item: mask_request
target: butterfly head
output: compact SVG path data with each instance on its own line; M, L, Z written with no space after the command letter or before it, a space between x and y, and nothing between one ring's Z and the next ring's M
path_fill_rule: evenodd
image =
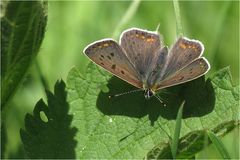
M146 89L144 93L144 95L145 99L149 99L156 94L155 93L152 89Z

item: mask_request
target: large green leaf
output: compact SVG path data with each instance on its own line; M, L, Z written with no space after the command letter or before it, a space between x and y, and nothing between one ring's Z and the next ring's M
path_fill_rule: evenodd
M105 72L90 64L84 75L77 68L73 68L69 74L67 83L69 94L70 111L74 116L72 125L80 130L75 137L79 140L76 150L77 158L142 158L146 156L148 152L161 144L169 143L169 137L166 135L173 135L176 117L178 109L183 101L185 100L183 115L183 119L180 138L194 133L198 135L205 130L214 130L217 135L225 134L237 125L235 122L239 120L238 114L239 104L239 95L238 88L233 86L231 82L231 76L228 68L222 69L206 81L202 77L195 80L178 86L172 87L159 94L165 101L168 107L164 107L154 98L149 101L144 99L142 93L131 94L117 98L109 99L108 95L119 93L134 89L133 87L115 77L109 77ZM188 151L187 148L191 145L185 142L189 137L180 140L179 147L186 149L183 151ZM193 149L186 154L186 157L190 157L202 149L203 146ZM102 92L101 90L106 84L109 89L109 93ZM172 158L167 155L162 158ZM171 153L170 146L167 150ZM221 129L217 130L220 125Z
M71 70L68 76L67 85L69 112L67 103L50 103L53 97L48 93L49 108L41 101L36 105L34 116L27 115L25 123L26 127L26 132L22 130L22 139L27 153L30 158L63 158L62 153L66 153L66 147L70 152L75 151L74 158L172 158L171 150L169 144L169 135L173 135L175 126L175 121L178 110L183 101L185 101L183 109L182 124L177 154L177 158L191 158L204 147L204 138L206 130L211 130L218 136L226 134L239 124L238 109L239 92L237 88L232 86L230 74L228 68L222 69L206 81L202 77L190 82L164 90L159 94L168 106L164 107L157 99L153 98L149 101L145 100L143 94L139 92L115 98L109 99L109 95L134 89L132 86L115 77L111 77L109 74L92 64L90 64L84 74L76 67ZM44 123L39 118L40 111L44 111L47 117L48 121ZM45 108L51 110L50 115L47 111L38 109L42 104ZM64 100L61 96L57 96L55 88L55 93L58 102ZM55 114L62 116L50 121ZM68 128L73 129L78 131L69 133ZM76 146L72 145L74 141L73 136L77 142ZM73 119L64 120L70 115ZM70 154L68 158L73 158ZM109 93L105 93L108 89ZM64 90L57 90L61 92Z
M47 20L47 3L42 1L2 1L1 4L1 81L1 106L4 107L8 100L13 95L30 65L33 59L36 55L39 49L44 36L45 29Z

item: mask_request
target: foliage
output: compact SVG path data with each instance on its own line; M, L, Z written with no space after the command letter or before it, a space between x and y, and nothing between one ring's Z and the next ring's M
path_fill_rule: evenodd
M69 107L66 101L67 95L65 89L65 84L62 80L56 83L54 91L54 96L51 92L47 91L46 92L48 100L48 106L44 103L42 99L38 101L35 107L33 112L33 116L29 114L26 115L25 120L25 126L26 130L21 130L21 136L24 146L26 152L28 156L32 158L37 159L41 158L42 159L46 158L57 159L71 158L71 159L75 158L75 154L74 149L76 145L76 141L73 138L77 131L76 128L69 128L72 120L72 116L68 115L68 111ZM43 115L47 116L44 119Z
M203 137L205 130L211 130L219 136L226 134L239 124L239 118L237 115L239 96L239 92L231 83L229 68L225 68L216 73L213 77L205 81L203 76L198 79L178 86L172 87L159 95L167 102L167 107L163 107L155 98L147 102L141 94L135 94L109 99L107 95L125 90L126 87L130 91L132 87L120 80L110 76L104 71L90 64L87 69L85 74L81 74L78 68L74 68L70 71L67 82L68 100L70 106L69 114L73 116L71 126L69 119L62 128L61 122L65 122L65 116L68 116L65 103L57 103L57 105L51 103L53 97L48 95L48 104L54 105L48 107L52 114L44 111L48 119L44 126L48 126L49 129L40 128L44 123L40 120L36 120L39 115L39 107L41 101L35 106L34 118L29 118L29 115L26 116L26 128L29 135L24 137L22 133L22 139L29 157L34 158L39 157L39 150L43 153L45 158L62 158L57 156L51 156L51 153L55 153L64 152L66 148L72 151L72 143L66 143L73 140L73 133L66 139L59 137L63 136L63 131L67 132L66 128L73 127L79 131L74 133L74 139L78 142L75 150L76 158L142 158L147 156L147 158L172 158L171 151L169 146L170 140L168 135L173 135L176 121L175 121L178 109L184 100L183 117L179 143L179 148L177 154L177 158L190 158L204 148ZM60 114L61 119L55 119L56 124L49 120L55 114ZM100 90L104 84L109 88L109 93L105 93ZM56 145L56 147L44 147L40 144L48 144L48 146ZM57 92L61 95L62 89ZM53 135L51 130L56 130ZM31 146L34 150L26 146ZM59 100L64 98L58 97Z
M35 1L36 2L28 2L20 1L16 2L12 1L3 1L1 13L1 81L1 87L2 91L1 98L1 107L5 106L11 96L13 95L24 76L30 65L33 59L39 51L40 46L43 39L46 25L47 18L46 11L47 3Z

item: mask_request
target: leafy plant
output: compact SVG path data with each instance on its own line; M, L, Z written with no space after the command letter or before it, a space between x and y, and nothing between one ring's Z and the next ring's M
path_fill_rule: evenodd
M77 129L75 128L69 128L72 120L72 116L68 115L69 106L66 100L67 96L65 89L65 84L62 80L56 83L54 90L54 96L51 92L47 91L46 92L48 100L48 107L41 98L38 102L35 107L33 112L33 116L29 114L26 115L25 121L25 125L26 131L22 130L20 131L22 140L24 144L25 151L29 157L38 159L41 158L75 158L75 153L74 149L76 145L76 141L73 138L76 133Z
M2 109L13 95L20 83L34 58L38 52L43 39L47 20L47 3L42 1L16 1L2 1L1 4L1 81L1 94L1 107Z
M238 109L239 93L237 87L232 86L229 68L224 68L205 81L203 77L187 83L173 87L159 93L166 103L168 107L163 107L155 98L148 101L144 99L142 94L138 93L111 99L108 98L109 95L133 89L133 87L122 81L108 74L91 63L84 74L77 67L73 68L70 72L67 79L67 102L69 105L69 113L67 111L65 103L51 103L53 98L62 101L60 95L64 95L61 90L55 88L55 96L48 93L48 108L41 101L36 105L33 116L26 115L26 131L21 131L22 139L27 153L30 158L42 157L47 158L62 158L62 154L57 154L65 151L74 149L76 158L165 158L172 158L169 135L173 135L175 126L177 113L179 108L184 100L182 119L182 124L177 154L177 158L191 158L198 152L204 148L204 138L206 130L210 130L218 136L224 135L239 125ZM49 121L44 123L39 117L40 111L44 111ZM76 132L72 132L68 138L62 138L65 132L69 133L67 128L74 128ZM73 117L64 123L63 123L69 115ZM75 149L72 144L75 139L77 143ZM40 103L44 106L44 110L39 109ZM105 93L106 86L110 92ZM55 114L60 118L53 119Z

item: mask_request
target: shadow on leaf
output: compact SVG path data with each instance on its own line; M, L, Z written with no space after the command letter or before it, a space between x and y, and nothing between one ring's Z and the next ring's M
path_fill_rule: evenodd
M109 92L107 93L100 92L97 102L97 106L100 111L104 114L109 115L119 115L140 118L144 116L148 115L152 125L157 120L159 116L169 120L176 119L177 113L181 104L185 99L185 103L183 113L183 118L196 117L204 116L209 113L214 109L215 101L215 95L214 90L212 84L210 80L205 81L203 76L195 80L159 91L158 95L163 99L167 106L165 107L154 97L149 100L144 99L143 91L129 94L109 99L109 95L112 95L129 91L136 89L136 88L119 79L115 77L111 78L108 84Z
M77 131L76 127L72 128L70 127L73 117L73 116L68 114L69 106L66 100L67 96L67 92L65 90L65 83L62 81L55 83L54 94L46 90L48 106L47 106L42 99L38 101L33 111L33 115L27 114L25 118L25 130L21 129L20 132L21 137L24 147L26 153L29 158L37 158L39 159L52 158L56 159L61 158L70 158L72 159L76 157L75 152L75 148L77 144L76 140L73 139Z

